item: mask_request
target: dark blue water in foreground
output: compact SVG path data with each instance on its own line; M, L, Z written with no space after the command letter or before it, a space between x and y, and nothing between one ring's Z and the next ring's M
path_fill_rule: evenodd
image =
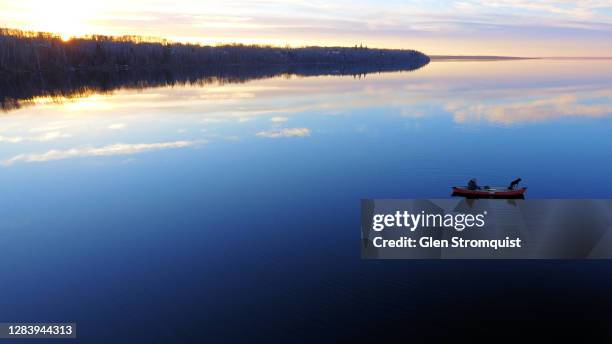
M417 72L369 75L364 79L345 77L280 78L217 86L149 89L52 102L47 99L0 116L0 321L75 321L82 342L227 342L262 339L277 341L362 339L395 337L406 341L426 336L440 338L468 328L480 334L492 328L519 326L546 329L542 320L555 321L556 329L588 317L589 325L606 334L612 317L612 265L604 261L364 261L360 259L359 201L363 198L448 198L451 186L476 176L482 184L504 184L520 175L529 189L527 198L609 198L612 194L612 62L557 61L435 62Z

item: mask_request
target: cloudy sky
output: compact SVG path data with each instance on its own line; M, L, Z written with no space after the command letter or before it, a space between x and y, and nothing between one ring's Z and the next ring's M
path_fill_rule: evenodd
M493 0L489 1L363 0L298 0L290 1L268 0L211 1L206 0L108 0L95 2L79 0L30 0L10 1L0 0L0 26L57 32L65 36L93 33L117 35L132 34L167 38L173 40L206 43L240 42L247 43L267 43L277 45L349 45L362 44L373 47L412 48L431 54L483 54L529 56L612 56L612 0L585 0L579 1L557 0Z

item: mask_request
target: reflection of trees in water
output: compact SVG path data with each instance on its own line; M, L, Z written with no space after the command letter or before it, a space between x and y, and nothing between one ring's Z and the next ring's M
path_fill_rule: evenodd
M34 99L39 97L62 98L79 98L95 93L107 93L120 89L142 89L152 87L190 85L198 85L202 86L212 84L242 83L252 80L267 78L284 75L307 76L332 75L351 75L355 77L360 77L372 73L399 71L411 71L426 65L428 61L416 61L405 63L369 64L365 65L356 63L350 64L302 64L280 65L247 65L225 66L218 68L186 69L182 68L160 69L145 68L114 71L74 71L11 73L0 78L0 107L6 112L32 103Z
M103 93L122 88L140 88L187 84L236 83L279 75L358 75L375 72L397 70L412 70L429 63L429 57L415 50L392 49L370 49L366 47L313 47L293 48L234 44L217 46L211 46L153 41L134 36L110 37L97 35L75 39L65 42L59 37L49 33L14 30L0 28L0 104L3 110L13 109L32 101L36 97L70 98L98 92Z

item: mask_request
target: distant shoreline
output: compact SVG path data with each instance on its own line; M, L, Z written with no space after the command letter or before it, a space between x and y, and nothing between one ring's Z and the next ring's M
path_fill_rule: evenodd
M119 71L139 69L175 70L213 68L237 65L248 66L255 68L266 65L283 65L287 66L319 64L345 66L362 66L386 68L393 66L400 66L416 69L429 63L429 57L419 51L406 49L378 49L361 46L347 47L324 47L314 46L298 48L234 44L213 46L160 42L147 42L138 37L93 36L86 38L76 38L66 41L53 34L41 32L36 33L0 28L0 70L5 73L40 72L53 73L60 78L63 74L75 71Z
M542 59L561 60L612 60L612 57L588 57L582 56L584 57L542 57Z
M432 61L438 61L442 62L445 61L501 61L524 60L612 60L612 57L557 57L553 56L541 57L525 57L503 56L488 56L484 55L482 56L476 55L472 56L468 55L428 55Z
M76 38L66 41L53 34L28 32L0 28L0 110L18 108L21 103L39 96L69 96L93 91L105 92L120 88L138 88L193 83L207 83L216 80L223 82L243 82L250 79L282 75L348 75L359 76L371 73L390 71L412 71L427 65L430 61L428 56L416 50L398 49L378 49L361 46L347 47L320 47L316 46L297 48L234 44L211 46L162 42L147 42L138 37L93 36L86 38Z
M489 61L512 60L524 60L543 59L540 57L523 57L501 56L480 56L476 55L472 56L464 55L466 56L460 55L429 55L431 61Z

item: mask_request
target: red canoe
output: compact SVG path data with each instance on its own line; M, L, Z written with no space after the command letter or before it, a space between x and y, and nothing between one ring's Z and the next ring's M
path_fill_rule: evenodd
M460 196L476 198L519 198L524 197L524 194L527 188L524 187L512 190L502 187L492 187L482 188L475 190L470 190L465 187L452 186L453 191L453 195Z

